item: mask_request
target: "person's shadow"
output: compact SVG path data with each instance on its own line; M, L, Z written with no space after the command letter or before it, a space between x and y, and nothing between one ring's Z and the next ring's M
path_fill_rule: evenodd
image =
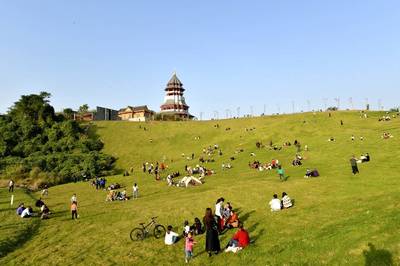
M372 243L368 243L369 249L370 250L364 250L363 253L365 260L365 266L389 266L393 265L393 262L392 255L388 250L382 249L376 249L376 248Z

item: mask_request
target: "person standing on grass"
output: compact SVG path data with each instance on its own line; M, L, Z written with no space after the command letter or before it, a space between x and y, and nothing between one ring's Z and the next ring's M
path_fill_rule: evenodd
M350 160L351 166L352 168L352 172L354 176L355 174L359 173L359 172L357 164L357 160L354 155L353 155L351 159Z
M277 173L279 174L279 177L281 181L286 181L285 174L284 170L280 164L278 167Z
M78 212L77 202L75 201L73 201L70 208L71 208L71 211L72 219L78 219L78 215L77 210Z
M9 182L9 192L11 192L11 194L14 190L14 181L11 179Z
M139 191L138 190L138 186L135 182L133 188L133 199L137 199L138 197Z
M196 243L193 238L193 233L190 231L187 236L185 240L185 262L188 263L192 259L193 255L193 247Z
M210 258L212 256L212 252L216 254L220 253L220 243L219 239L218 226L214 218L211 208L207 208L206 211L205 215L203 219L203 222L205 226L206 232L206 253L207 251Z

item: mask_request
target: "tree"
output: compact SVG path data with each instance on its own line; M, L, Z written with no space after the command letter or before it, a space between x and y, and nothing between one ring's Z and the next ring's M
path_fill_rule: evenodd
M74 118L74 112L71 108L67 108L63 110L63 114L65 118L70 120Z
M17 179L15 180L30 178L30 182L35 183L35 179L48 183L63 183L83 178L83 174L90 176L96 176L111 172L115 161L113 157L102 153L103 144L93 130L91 125L84 125L70 119L73 114L72 109L68 108L64 110L63 115L55 115L54 109L49 102L50 93L43 92L39 94L23 95L10 109L6 115L0 116L0 176ZM79 110L86 113L89 106L83 105Z
M86 104L82 104L84 105L80 106L78 110L79 114L84 114L88 112L89 108L90 107Z

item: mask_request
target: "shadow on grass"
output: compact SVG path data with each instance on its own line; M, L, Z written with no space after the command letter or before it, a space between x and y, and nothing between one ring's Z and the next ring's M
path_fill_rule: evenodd
M28 219L35 219L35 221L24 230L18 234L15 238L8 238L1 242L0 245L0 258L4 257L8 254L21 247L33 237L37 232L40 225L40 219L30 218Z
M376 249L376 248L372 243L368 243L369 249L370 250L364 250L363 253L365 260L365 266L381 266L379 265L385 266L389 266L394 265L393 262L392 255L388 250L382 249Z
M23 230L13 238L8 238L0 242L0 258L4 257L8 254L12 252L21 247L33 237L37 234L41 222L40 218L35 217L33 218L24 218L27 219L32 219L32 223L26 227L27 228ZM35 198L29 190L25 190L25 192L31 199L35 201L36 200Z
M239 219L240 221L244 223L245 222L247 221L250 216L254 213L255 213L255 210L253 210L249 212L244 214L245 215L240 216Z

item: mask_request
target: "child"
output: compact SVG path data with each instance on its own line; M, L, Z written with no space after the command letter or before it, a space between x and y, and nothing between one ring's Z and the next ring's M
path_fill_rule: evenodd
M71 212L72 218L73 220L75 216L75 219L78 219L77 208L77 202L75 201L73 201L71 205Z
M193 255L193 247L196 242L194 241L192 232L189 232L186 238L185 245L185 262L187 263L192 259Z
M187 237L190 231L190 228L189 223L186 219L184 223L184 227L183 236L186 237Z

